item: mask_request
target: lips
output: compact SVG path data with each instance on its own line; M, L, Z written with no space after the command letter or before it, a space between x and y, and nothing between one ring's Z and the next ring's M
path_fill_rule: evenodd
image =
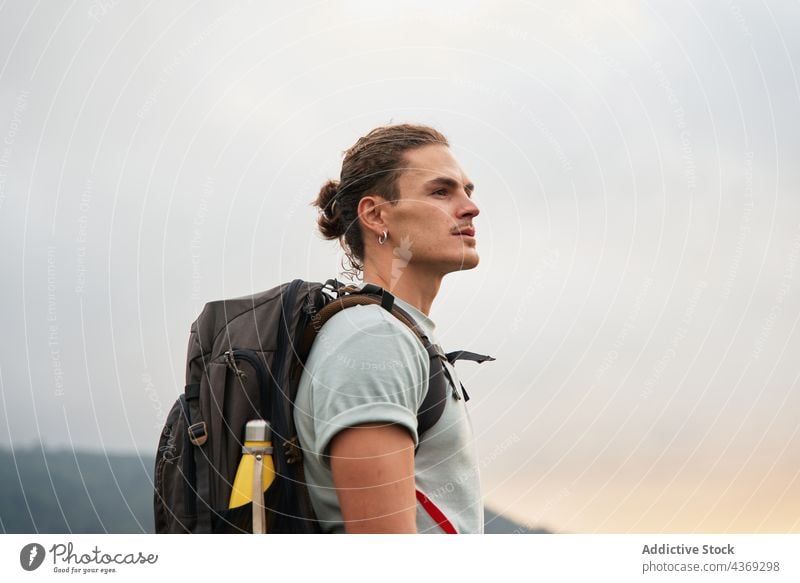
M473 237L475 236L475 229L471 227L467 227L469 228L464 228L453 234L457 235Z

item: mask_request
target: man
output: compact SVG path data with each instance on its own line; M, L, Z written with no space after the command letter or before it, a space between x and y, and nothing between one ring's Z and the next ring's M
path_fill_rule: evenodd
M452 365L445 363L452 378L445 409L439 421L419 440L416 415L428 388L429 358L420 341L407 327L378 305L351 307L334 316L322 328L312 348L297 391L295 417L312 504L325 532L380 533L443 532L439 512L454 531L461 533L483 532L483 511L474 439L461 384ZM363 271L363 280L388 290L435 344L435 324L428 316L445 274L478 266L474 220L480 212L472 198L474 187L453 155L444 136L430 127L409 125L377 127L345 152L340 181L326 182L314 204L320 209L319 227L324 237L341 241L354 272ZM417 490L423 494L427 504L419 504Z

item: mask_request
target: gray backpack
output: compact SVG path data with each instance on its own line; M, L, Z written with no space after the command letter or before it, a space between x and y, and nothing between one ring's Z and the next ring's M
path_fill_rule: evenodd
M185 389L170 410L159 441L154 476L155 532L160 533L252 533L252 504L228 509L234 477L241 457L246 422L261 418L271 423L275 480L265 494L268 533L310 533L321 532L312 508L303 473L302 450L294 427L294 401L304 361L319 330L332 315L353 305L379 304L415 332L431 358L427 394L417 414L419 440L442 415L451 378L442 361L463 359L481 362L494 358L465 351L446 353L432 343L407 313L395 305L392 294L370 283L361 288L349 287L333 279L324 284L296 280L251 296L208 303L192 326L189 341Z

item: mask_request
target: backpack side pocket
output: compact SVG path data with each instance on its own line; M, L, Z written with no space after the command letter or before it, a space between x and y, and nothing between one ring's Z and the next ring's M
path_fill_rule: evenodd
M154 524L156 533L183 533L191 531L193 518L184 512L185 504L184 493L186 484L183 474L182 466L184 449L184 441L183 436L186 432L185 420L181 414L180 402L176 401L168 414L160 438L155 462L154 483Z

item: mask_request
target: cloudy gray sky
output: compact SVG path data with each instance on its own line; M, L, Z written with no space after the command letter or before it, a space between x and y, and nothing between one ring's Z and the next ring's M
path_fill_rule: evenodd
M373 126L400 121L432 124L448 135L458 158L477 186L479 268L447 277L432 313L445 346L494 354L496 363L458 366L470 393L487 504L524 523L577 532L644 531L788 532L800 530L800 398L798 262L800 258L800 37L800 6L795 2L436 2L317 2L139 3L104 0L50 3L10 0L0 7L0 408L0 444L153 452L164 415L182 386L188 327L206 300L252 293L298 276L319 281L339 273L340 252L314 234L315 211L307 205L327 178L338 176L342 151Z

